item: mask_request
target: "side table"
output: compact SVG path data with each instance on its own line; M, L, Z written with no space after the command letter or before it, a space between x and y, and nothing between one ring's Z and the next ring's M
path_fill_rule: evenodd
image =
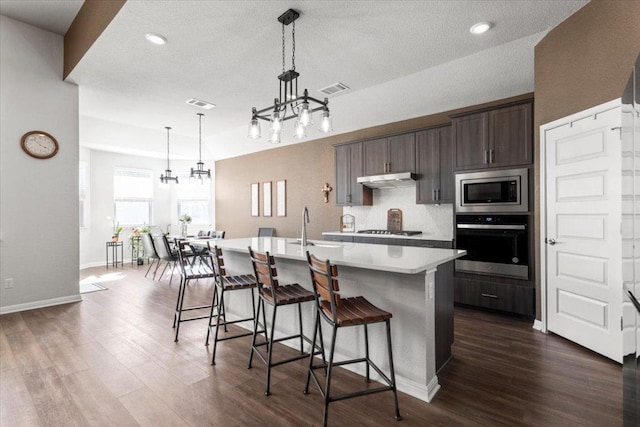
M131 264L137 263L139 259L143 259L144 255L144 248L142 247L141 236L130 236L131 254ZM138 264L141 265L143 264Z
M109 254L111 251L111 265L117 268L118 264L123 265L123 251L124 249L122 241L106 241L106 267L109 268L109 260L110 256ZM118 248L121 251L118 254Z

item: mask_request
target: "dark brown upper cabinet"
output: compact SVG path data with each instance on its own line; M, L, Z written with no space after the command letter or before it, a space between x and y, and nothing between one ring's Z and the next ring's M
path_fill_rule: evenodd
M532 110L532 102L520 104L479 112L452 117L452 137L455 149L454 164L454 170L460 170L525 165L532 163Z
M452 203L454 198L453 151L453 146L451 138L451 125L422 131L416 133L416 172L418 176L416 184L416 203L424 204Z
M341 206L349 206L372 205L372 190L357 183L357 178L363 175L363 146L361 142L335 146L336 182L336 205Z
M402 172L415 172L415 133L406 134L366 141L363 142L364 170L363 176Z

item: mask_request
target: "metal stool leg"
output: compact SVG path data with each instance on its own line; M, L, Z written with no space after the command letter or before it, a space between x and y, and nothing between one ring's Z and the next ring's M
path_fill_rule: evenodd
M386 327L388 346L389 359L390 369L390 374L393 390L394 400L396 412L395 419L399 421L402 420L402 417L399 410L397 393L395 375L393 360L392 349L391 335L390 326L390 321L388 320L384 323L386 323Z
M311 347L312 351L310 353L309 358L309 362L306 381L305 385L304 394L309 394L309 387L313 366L314 351L316 343L317 334L319 326L320 318L319 314L316 310L316 319L314 323L314 332ZM323 359L324 363L324 347L322 353Z
M214 311L218 306L217 301L217 299L218 287L216 283L214 283L214 292L213 294L211 307L209 319L208 324L207 334L205 343L205 347L209 345L210 332L212 326L211 321L214 315ZM219 312L219 308L218 308L218 312Z
M369 348L368 331L367 324L364 324L364 335L365 345L366 367L366 382L369 383L371 382L370 377L370 363Z
M180 287L178 305L178 309L176 315L174 318L174 323L176 331L175 336L174 342L178 342L179 326L180 328L182 310L185 293L186 284L187 280L181 280ZM176 321L177 318L177 323Z
M269 344L267 362L267 379L265 395L268 396L270 395L270 385L271 373L272 361L273 341L275 329L275 325L277 309L277 305L275 303L273 306L273 311L271 328L269 340L268 339Z
M325 427L327 426L328 416L328 408L330 400L330 389L331 377L333 365L333 361L335 349L335 345L337 333L337 326L333 324L333 334L331 342L331 346L328 364L328 369L327 373L326 384L324 394L324 401L323 424Z
M221 295L218 308L216 324L216 329L214 335L214 341L212 353L212 359L211 364L215 366L215 358L217 346L219 331L220 321L221 317L224 317L224 286L221 290ZM224 318L224 322L226 322L226 318ZM226 331L226 323L225 326L225 333Z
M259 318L261 310L264 312L264 307L264 303L261 297L259 296L257 312L255 318L256 320L254 324L254 328L253 333L248 368L249 370L252 366L252 360L255 349L257 335L257 331L259 323ZM266 323L264 323L264 328L266 331ZM264 319L264 313L263 314Z
M299 324L300 344L300 353L304 353L303 346L303 341L304 343L303 337L302 322L301 307L301 303L298 303L298 318ZM314 351L314 347L313 346L310 351L312 355Z

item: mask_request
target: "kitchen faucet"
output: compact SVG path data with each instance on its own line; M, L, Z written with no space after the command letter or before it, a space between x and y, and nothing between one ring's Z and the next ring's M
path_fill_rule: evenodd
M301 239L301 245L303 246L307 246L307 242L306 225L309 221L309 216L308 209L306 206L303 209L302 214L302 218Z

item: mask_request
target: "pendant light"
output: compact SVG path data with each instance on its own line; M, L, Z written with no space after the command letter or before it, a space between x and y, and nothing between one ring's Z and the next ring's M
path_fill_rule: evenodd
M248 128L248 136L253 139L261 138L261 132L259 120L270 121L269 143L280 143L283 122L295 118L294 136L299 139L306 137L306 128L313 124L313 112L322 111L321 121L319 131L327 133L332 130L331 116L329 110L327 97L322 101L309 96L307 89L304 89L302 97L298 95L298 78L300 74L296 71L295 62L295 21L301 14L290 8L277 19L282 25L282 74L278 76L280 83L279 97L275 99L273 105L260 110L252 107L252 115ZM285 71L285 26L292 24L292 69Z
M197 179L202 185L204 182L203 176L206 176L207 181L211 181L211 173L210 169L204 171L204 163L202 162L201 149L201 124L203 113L196 113L199 117L199 160L197 163L196 169L192 168L191 169L190 177L190 181L193 182Z
M167 128L167 168L165 171L165 175L161 174L160 179L161 183L168 183L174 180L177 185L178 183L178 177L172 177L171 174L172 170L171 172L169 161L169 132L171 129L171 127L165 127L166 130Z

